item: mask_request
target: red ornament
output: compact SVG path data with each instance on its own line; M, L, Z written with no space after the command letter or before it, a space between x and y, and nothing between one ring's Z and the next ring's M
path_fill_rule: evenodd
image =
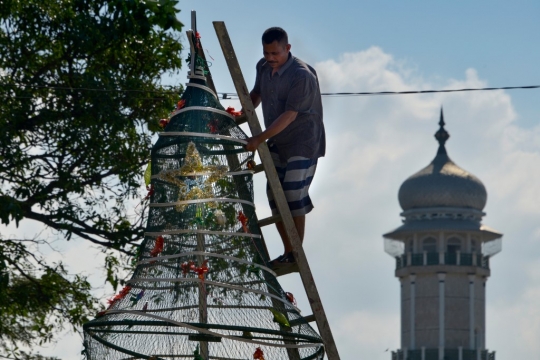
M253 359L258 360L265 360L263 351L262 350L260 347L258 347L253 355Z
M241 111L236 111L234 107L229 106L226 110L227 112L233 116L240 116L244 113Z
M248 220L248 218L244 215L242 211L239 211L239 213L237 219L241 222L243 229L245 233L249 233L249 230L247 226Z
M157 238L153 249L150 253L151 257L156 257L163 251L164 245L164 239L162 236L158 236L158 238Z
M289 292L286 292L285 294L288 301L295 306L297 306L297 303L295 299L293 294Z
M183 99L179 101L178 101L177 105L176 110L178 110L182 109L185 105L186 101Z
M170 120L165 118L164 119L160 119L159 124L159 125L161 128L165 128L169 123Z

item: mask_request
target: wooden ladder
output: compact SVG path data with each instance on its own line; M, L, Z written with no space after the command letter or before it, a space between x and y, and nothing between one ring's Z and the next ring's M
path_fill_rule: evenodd
M276 270L278 276L293 272L299 272L310 304L314 315L305 316L304 320L311 322L315 320L324 344L328 360L336 360L340 359L332 333L315 283L289 208L266 142L262 142L257 149L262 163L256 167L256 173L264 170L276 204L279 214L259 221L260 227L282 221L287 234L293 248L293 252L297 265ZM230 72L247 121L253 135L261 134L262 130L251 99L228 33L224 22L213 22L214 27ZM215 86L210 76L207 84L215 91ZM198 53L203 59L205 58L201 43Z

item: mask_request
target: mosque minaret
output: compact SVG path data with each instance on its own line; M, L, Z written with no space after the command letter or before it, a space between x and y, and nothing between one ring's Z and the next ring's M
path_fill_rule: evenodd
M440 144L436 156L428 166L408 178L399 189L399 202L402 209L403 224L396 229L383 235L385 242L385 251L396 259L395 277L399 278L401 289L401 348L392 353L392 360L495 360L495 352L486 350L485 288L487 279L490 275L489 259L501 250L501 240L502 234L482 224L483 210L487 200L486 188L478 178L456 165L448 156L445 145L449 135L445 128L443 113L441 108L440 128L434 136Z

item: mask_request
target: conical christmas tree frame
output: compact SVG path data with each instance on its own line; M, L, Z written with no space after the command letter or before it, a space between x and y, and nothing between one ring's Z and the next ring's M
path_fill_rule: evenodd
M94 320L84 325L85 337L85 353L88 359L193 359L197 360L224 359L296 360L323 359L324 353L321 338L305 321L278 282L275 274L267 265L268 259L254 209L252 177L252 154L244 149L246 134L234 123L234 117L221 106L216 95L206 84L208 68L202 59L192 56L193 68L185 91L151 152L151 193L147 228L136 268L126 287L112 299L109 308ZM196 44L197 38L188 33L191 40Z

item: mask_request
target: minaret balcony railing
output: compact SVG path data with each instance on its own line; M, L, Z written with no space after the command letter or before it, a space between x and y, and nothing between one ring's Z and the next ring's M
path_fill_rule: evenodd
M491 352L487 350L454 349L444 349L444 360L495 360L495 351ZM440 360L439 353L439 349L427 348L422 349L410 350L398 350L392 353L391 360Z
M489 269L489 256L484 256L483 254L475 253L447 252L443 253L435 252L414 253L410 252L396 257L396 270L409 266L421 266L444 265L467 266L475 266L490 270Z

